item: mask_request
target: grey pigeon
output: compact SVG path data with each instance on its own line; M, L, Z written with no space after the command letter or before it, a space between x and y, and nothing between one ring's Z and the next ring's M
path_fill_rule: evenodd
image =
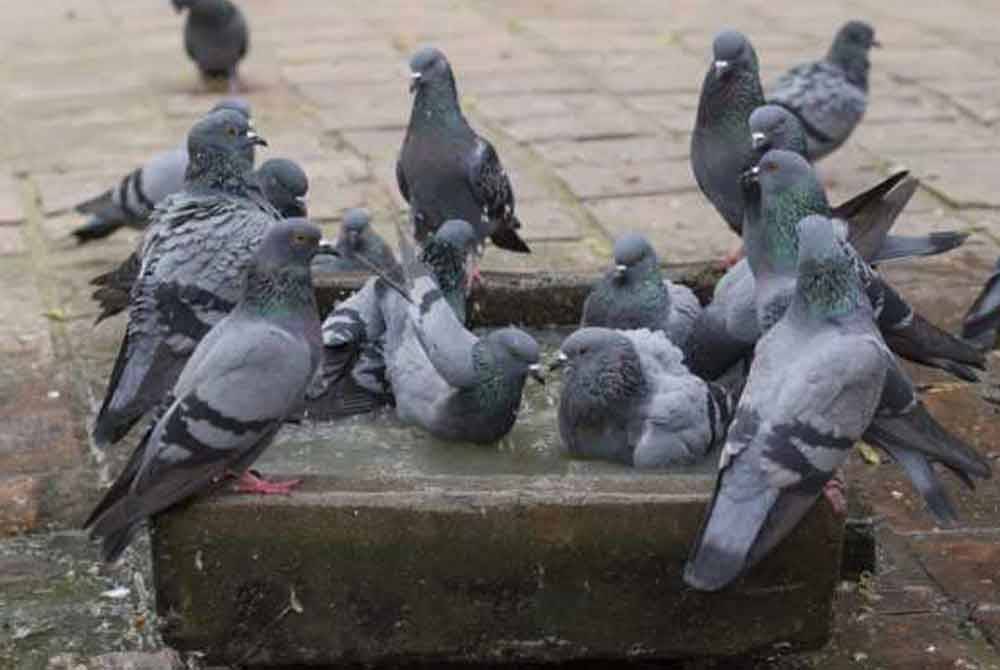
M787 108L799 119L805 131L808 145L807 156L812 162L821 159L841 146L847 139L861 120L866 110L868 93L869 51L874 46L880 46L870 25L861 21L850 21L839 30L829 51L823 60L806 63L793 68L778 79L768 93L767 102Z
M559 407L559 426L562 442L572 456L614 461L641 468L651 468L698 464L724 439L731 412L731 401L724 390L693 375L683 366L681 351L661 332L586 327L576 331L562 343L558 360L552 367L566 367Z
M889 235L888 231L895 222L895 218L882 215L885 204L893 208L892 199L898 198L904 191L897 191L891 196L898 183L901 189L915 190L919 183L904 171L895 174L884 181L833 210L833 217L847 221L850 227L849 240L861 255L874 264L892 260L939 254L960 246L968 237L968 233L955 231L934 232L923 236L909 236ZM776 105L765 105L754 110L749 119L752 142L758 160L769 150L776 149L794 152L808 159L805 132L797 118L786 109Z
M442 295L462 324L467 322L466 302L473 274L477 268L477 251L478 241L475 230L471 224L462 220L454 219L445 222L424 244L420 253L420 260L429 270Z
M613 250L615 267L597 283L584 302L581 326L593 326L629 330L644 328L665 333L673 344L683 349L695 322L702 310L698 299L689 288L663 278L655 251L645 237L636 233L626 233L616 240Z
M684 572L684 581L695 589L713 591L725 587L768 554L802 519L873 419L892 357L875 327L871 306L856 274L853 261L837 239L830 220L812 216L800 224L798 276L791 305L772 329L757 343L756 354L723 451L716 488L701 531Z
M255 175L266 198L278 211L283 218L301 218L307 216L306 197L309 186L308 179L302 168L292 160L281 158L274 158L266 161L256 170Z
M795 262L799 240L794 219L805 210L823 209L825 198L820 183L804 158L790 152L772 151L767 153L754 174L759 181L759 191L748 189L748 213L744 230L748 261L753 270L759 331L765 332L782 317L793 298L796 279ZM886 449L907 473L939 522L946 524L955 521L957 517L931 467L932 462L943 463L971 487L971 476L990 477L990 467L973 449L939 425L921 403L911 380L893 357L875 419L864 434L866 442ZM952 360L956 356L968 358L979 353L965 343L935 328L914 313L901 297L873 271L846 239L843 246L873 310L873 315L885 341L897 353L964 374L967 367ZM757 191L763 204L752 205ZM763 213L759 218L752 214L758 211Z
M369 212L362 208L353 208L345 211L335 247L338 253L337 257L327 256L317 257L313 270L328 272L366 272L372 263L386 272L398 276L401 272L392 249L372 227ZM363 257L367 263L357 258Z
M461 219L473 224L481 241L488 237L499 247L511 251L527 253L531 251L516 231L522 226L515 214L514 194L508 177L493 146L471 128L461 111L454 77L450 64L442 52L433 48L424 48L411 57L411 89L415 94L410 120L396 166L396 175L400 192L409 205L416 238L421 243L448 219Z
M78 242L83 243L108 236L122 227L144 228L155 205L168 195L182 190L188 159L186 142L173 149L156 154L152 159L123 178L116 187L75 206L77 212L91 216L87 223L72 232ZM241 112L249 119L251 115L251 108L243 99L229 98L221 101L210 110L229 109ZM246 147L246 153L252 164L254 156L253 147Z
M320 243L320 230L303 219L293 219L273 225L266 234L248 270L243 295L231 313L216 324L198 344L173 387L163 409L117 479L85 523L102 542L103 560L115 561L146 519L201 491L217 485L225 476L244 474L242 489L260 493L287 493L297 482L266 482L246 470L272 442L284 419L302 403L304 393L321 357L320 323L310 277L310 262Z
M98 446L119 441L144 414L157 405L171 388L188 357L204 334L230 311L240 296L243 278L265 231L281 218L260 191L244 153L247 146L265 144L250 127L247 117L230 110L219 110L208 115L194 125L188 136L189 161L184 189L166 198L155 210L143 244L138 277L131 289L128 324L92 434Z
M963 321L962 336L967 339L986 349L992 348L996 341L998 328L1000 324L1000 258L998 258L995 269L986 282L982 290L970 307Z
M740 184L740 174L753 163L753 154L748 119L754 109L764 104L764 97L759 75L758 61L754 49L744 35L736 31L728 30L718 34L713 41L713 60L705 76L700 95L691 145L691 164L698 186L734 232L741 233L743 221L743 196Z
M249 47L249 30L245 19L239 8L228 0L172 0L176 12L188 10L184 28L184 43L187 54L195 63L204 79L226 79L231 92L239 90L238 64L247 54Z

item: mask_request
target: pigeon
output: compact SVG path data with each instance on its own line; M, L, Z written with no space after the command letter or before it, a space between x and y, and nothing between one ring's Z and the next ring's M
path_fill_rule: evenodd
M962 336L978 345L984 349L991 349L996 342L998 328L1000 324L1000 258L998 258L995 269L985 284L982 290L970 307L963 321Z
M230 92L235 92L240 88L237 70L238 64L247 54L249 47L249 30L245 19L239 8L228 0L172 0L175 9L178 13L187 8L188 12L184 28L184 43L187 54L194 61L204 80L223 78L227 80Z
M314 271L334 272L366 272L372 263L387 273L396 276L401 276L401 270L391 248L371 226L369 212L361 207L345 211L336 244L338 256L318 256L314 266ZM368 264L357 259L359 256L365 258Z
M892 260L940 254L960 246L969 236L968 232L954 231L935 232L924 236L910 236L888 235L888 230L896 220L892 217L882 216L880 210L887 202L894 207L886 197L900 183L904 189L915 190L920 183L903 171L893 175L878 185L833 210L834 217L846 220L850 226L850 241L863 257L874 263L882 263ZM769 150L776 149L794 152L808 159L805 131L795 116L785 108L775 105L765 105L754 110L749 119L752 143L758 161ZM904 192L900 190L894 198Z
M226 475L243 475L238 490L260 493L288 493L298 482L269 482L246 470L272 442L287 415L300 405L307 386L319 362L322 348L318 313L310 276L310 261L319 248L320 230L304 219L290 219L270 226L248 270L243 294L231 313L217 323L200 341L181 372L161 411L119 476L83 526L102 541L102 559L115 562L146 519L203 490L217 485Z
M307 215L306 202L305 198L308 191L308 179L305 173L297 163L288 159L274 158L266 161L256 170L255 175L266 198L278 211L283 218L302 218ZM321 258L328 256L322 254Z
M388 379L384 354L388 318L383 310L401 309L396 298L386 299L389 287L384 279L372 278L356 293L338 305L323 323L325 351L324 361L319 374L308 392L307 415L318 420L331 420L352 414L365 413L394 402L393 391ZM429 273L443 298L463 326L466 321L466 290L469 284L470 272L469 262L474 255L477 241L474 229L467 221L454 220L444 223L425 244L420 253L419 264Z
M251 129L248 119L237 111L219 110L196 122L188 136L189 161L184 189L166 198L154 212L140 255L139 273L131 289L128 324L92 434L99 447L119 441L146 412L157 406L172 386L198 341L233 308L240 295L243 277L266 230L281 218L276 210L263 198L244 151L249 146L267 144Z
M422 243L444 222L451 219L466 220L475 226L480 242L488 237L501 249L529 254L530 249L516 231L522 226L515 214L515 201L510 181L493 146L470 127L460 108L455 81L450 64L441 51L428 47L417 52L410 61L411 89L415 94L410 120L396 166L396 175L400 193L410 206L410 214L417 240Z
M165 197L182 189L189 155L185 143L175 148L159 153L148 162L123 178L116 187L75 206L77 212L91 216L88 222L71 233L82 243L106 237L122 227L144 228L155 205ZM251 108L243 99L229 98L221 101L210 110L229 109L241 112L249 119L251 115ZM253 147L247 147L246 152L252 164L254 155Z
M572 456L614 461L639 468L657 468L700 463L724 440L732 409L730 398L724 390L693 375L683 365L681 352L662 331L638 330L616 330L600 327L585 327L573 333L561 345L559 357L551 368L566 368L558 412L560 434L565 447Z
M701 306L696 296L688 287L674 283L662 277L657 255L646 238L636 233L626 233L616 240L613 250L615 267L597 283L584 302L581 327L593 326L625 330L646 329L664 332L674 345L683 349L696 320L701 312Z
M766 332L783 317L795 294L798 239L795 217L822 208L822 187L804 158L792 153L774 150L766 154L758 169L748 175L747 216L744 229L748 261L754 273L755 299L759 332ZM972 448L939 425L920 402L913 383L894 357L890 365L875 419L864 433L864 440L885 449L903 468L926 501L930 510L942 525L953 523L957 516L931 466L935 461L944 464L971 487L971 476L990 477L989 465ZM873 310L872 315L885 341L896 353L960 373L966 368L950 360L950 356L968 356L973 348L922 320L889 285L883 281L845 238L842 244ZM761 188L752 188L755 176ZM838 231L846 232L838 221Z
M767 555L794 528L819 497L837 469L874 418L892 356L875 327L872 308L854 268L854 261L836 238L832 222L821 217L807 217L799 226L798 274L792 301L780 320L758 342L753 363L724 446L715 491L684 573L684 581L697 590L712 591L722 589Z
M287 159L270 159L254 172L254 176L264 196L283 218L306 217L305 195L308 188L308 178L297 164ZM125 310L128 306L131 289L139 272L141 246L117 267L92 279L89 284L97 287L92 294L92 298L99 303L101 310L94 323L98 323ZM317 263L322 259L335 257L326 254L317 256Z
M767 102L786 108L796 116L805 130L808 145L807 157L814 162L830 154L844 143L861 120L866 110L868 93L869 50L880 45L870 24L860 21L849 21L839 30L829 51L823 60L806 63L793 68L778 79L767 95Z
M760 79L757 56L748 39L739 32L728 30L718 34L713 41L713 61L705 76L700 95L695 125L691 143L691 164L698 186L734 232L740 235L744 216L740 174L752 164L753 156L748 119L753 110L765 103Z

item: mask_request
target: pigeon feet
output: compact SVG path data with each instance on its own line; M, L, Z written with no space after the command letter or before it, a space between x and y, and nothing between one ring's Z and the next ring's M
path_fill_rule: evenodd
M721 261L722 269L726 270L732 267L742 259L744 255L744 251L742 241L738 246L734 247L730 252L726 254Z
M482 285L483 280L478 263L474 263L467 274L466 281L466 290L468 294L477 286Z
M838 516L844 516L847 512L846 485L839 469L828 482L824 485L823 494L827 499Z
M256 475L252 471L248 470L239 478L235 488L235 492L246 493L252 493L264 495L290 495L293 489L301 483L301 479L282 482L274 482L263 479Z

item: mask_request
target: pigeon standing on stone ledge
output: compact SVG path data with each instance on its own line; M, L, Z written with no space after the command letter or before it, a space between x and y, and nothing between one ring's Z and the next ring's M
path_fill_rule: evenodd
M337 257L329 256L318 256L314 265L314 270L326 272L368 272L370 265L357 259L361 257L393 276L401 276L401 272L391 248L371 225L370 213L364 208L355 208L345 211L335 247L338 253Z
M410 61L411 83L414 99L410 120L396 166L396 174L400 193L409 204L414 236L421 243L448 219L461 219L473 224L481 241L489 237L498 248L529 254L530 249L517 232L522 225L514 213L515 201L510 181L493 146L470 127L460 108L455 80L450 64L442 52L433 48L424 48L416 53Z

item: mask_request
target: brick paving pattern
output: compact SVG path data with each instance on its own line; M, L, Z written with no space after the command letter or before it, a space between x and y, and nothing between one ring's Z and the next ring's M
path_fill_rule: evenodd
M418 3L244 0L252 31L252 50L242 69L258 128L271 144L264 157L286 156L301 162L311 179L310 210L315 219L332 224L346 207L367 206L384 233L403 206L395 187L394 162L409 112L405 60L418 44L435 43L453 62L465 111L476 128L495 143L513 181L531 257L490 251L486 268L580 270L604 266L613 236L631 228L648 234L668 263L718 258L735 241L694 185L687 159L689 137L712 34L727 25L749 34L761 60L765 84L786 67L824 53L835 29L849 17L871 20L885 49L873 52L870 110L854 137L819 169L837 202L905 165L924 181L901 226L904 233L967 227L976 233L964 247L946 258L888 269L902 290L938 321L952 328L1000 251L1000 191L997 172L1000 141L1000 6L993 0L933 2L742 0L721 4L682 0L631 1L439 0ZM153 152L179 142L192 121L211 105L180 45L181 20L166 3L125 0L38 0L7 4L0 27L0 138L0 431L0 536L75 527L97 495L97 484L117 468L87 445L86 430L122 332L121 319L94 328L87 280L130 252L136 236L122 233L105 242L78 248L67 234L82 220L66 208L107 187ZM964 517L963 527L938 532L895 468L855 460L850 469L858 500L879 522L884 569L841 600L836 638L828 650L800 661L824 667L1000 668L1000 476L968 494L949 483ZM921 371L932 410L996 460L1000 455L997 409L980 400L974 388ZM0 629L0 653L15 646Z

